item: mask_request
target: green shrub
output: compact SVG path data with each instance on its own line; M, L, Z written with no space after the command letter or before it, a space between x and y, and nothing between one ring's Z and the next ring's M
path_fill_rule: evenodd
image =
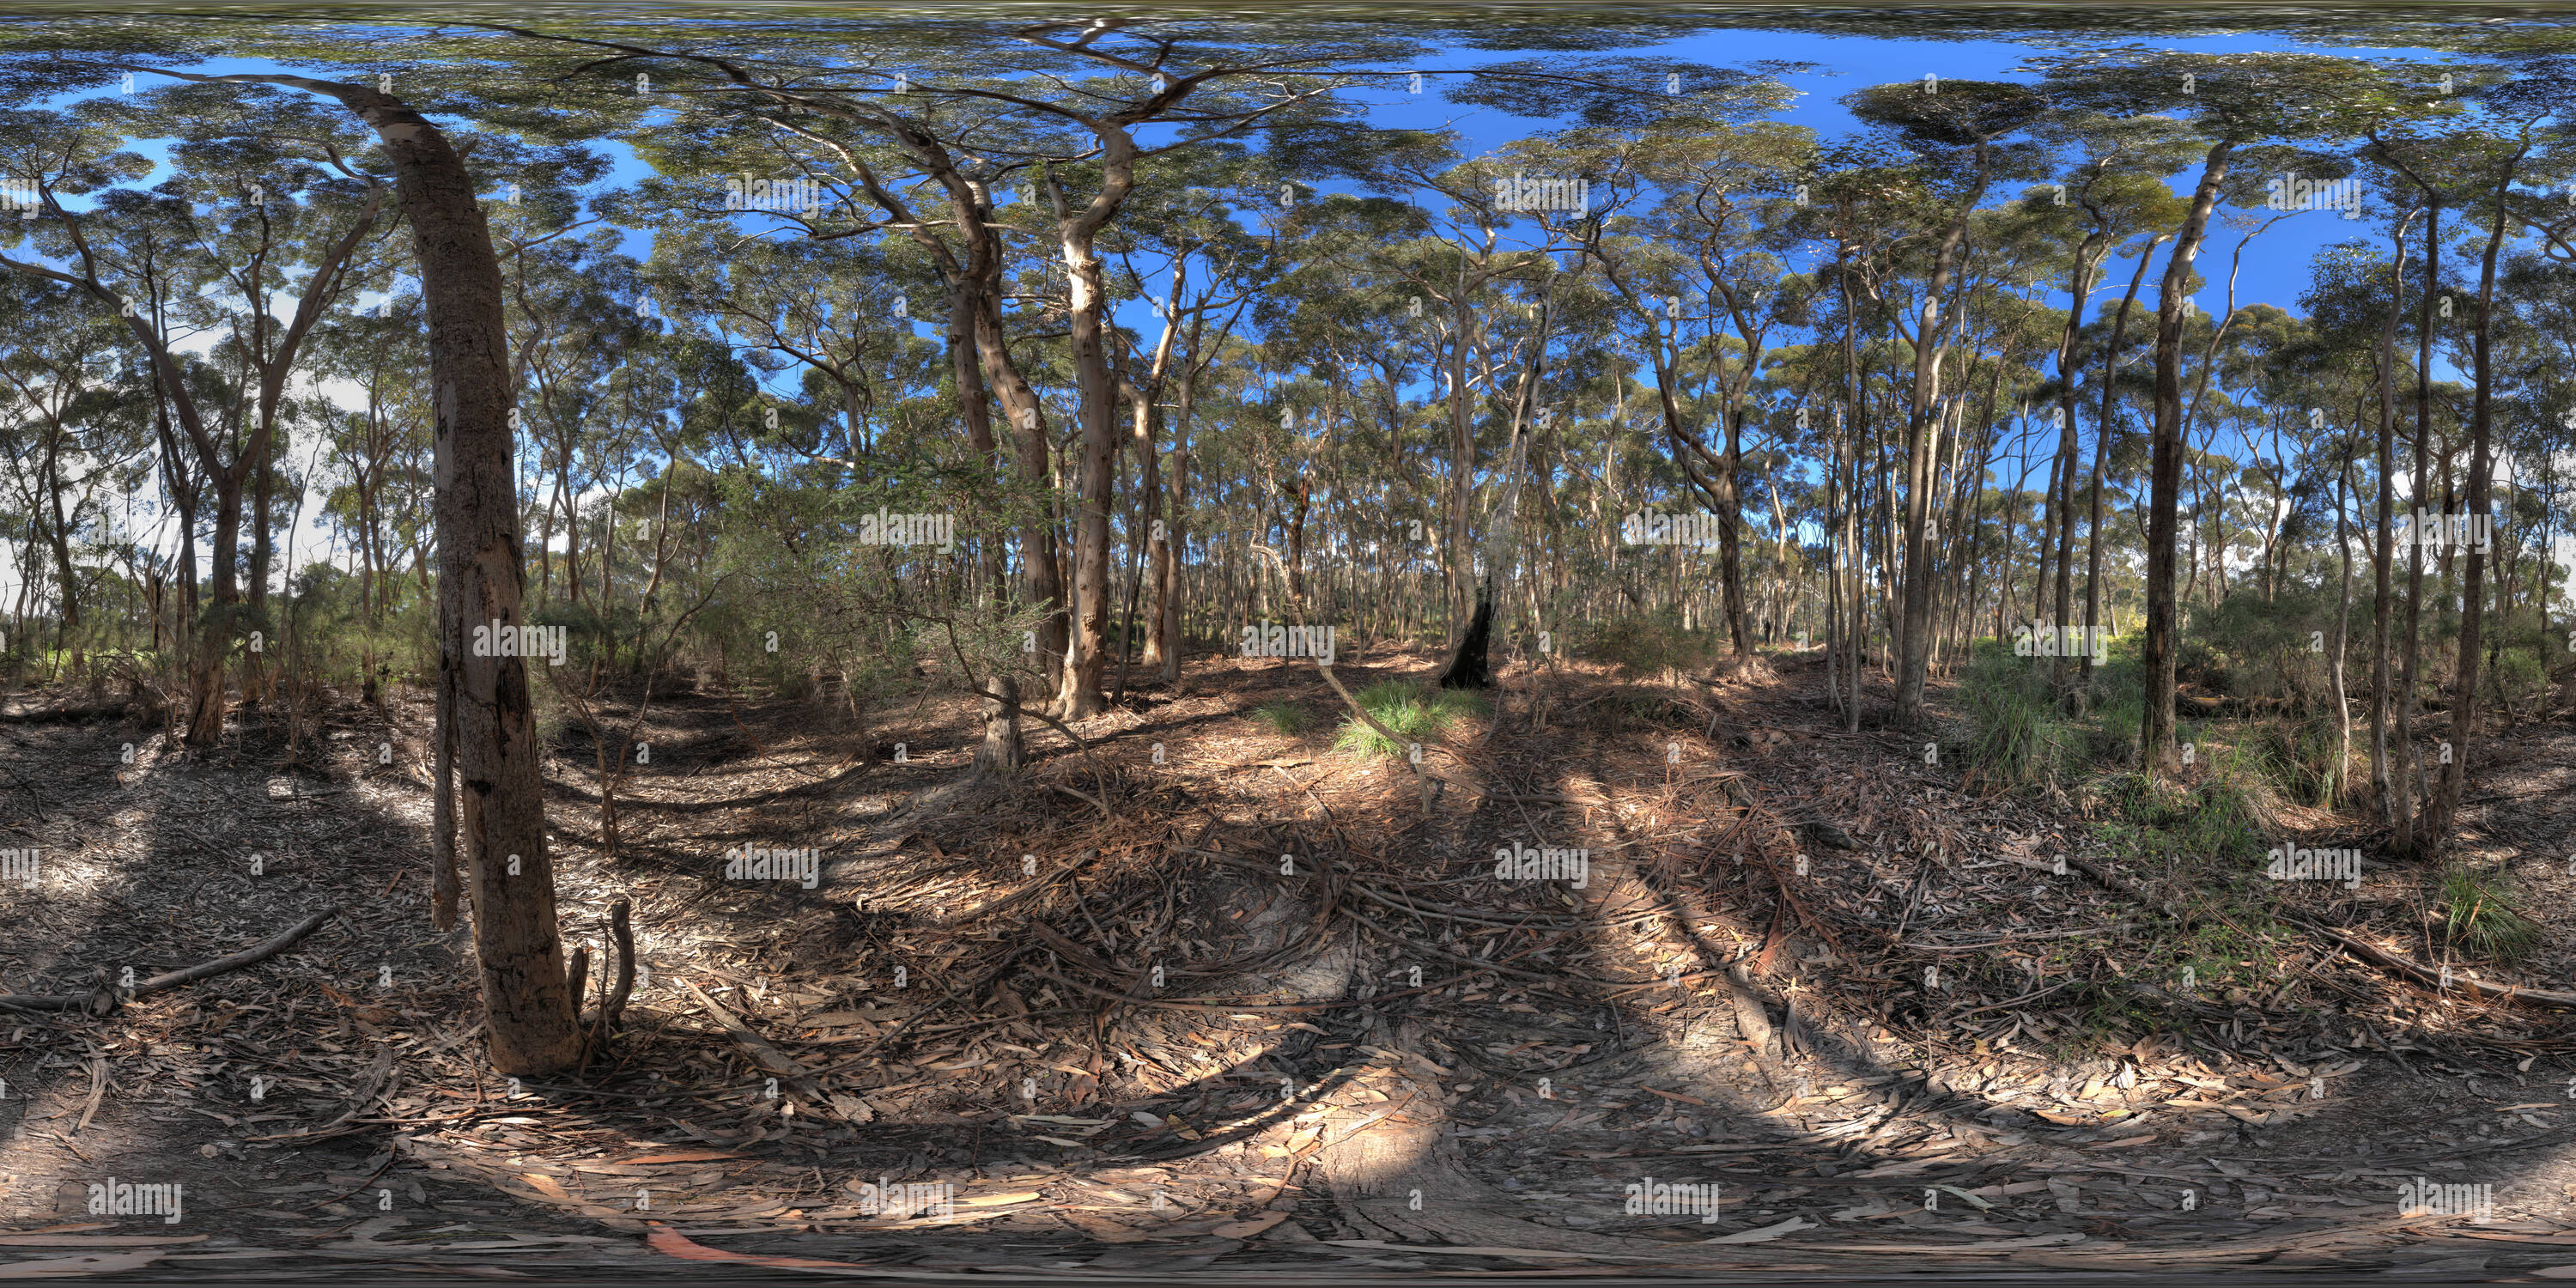
M2300 720L2277 718L2264 720L2246 728L2241 741L2260 750L2248 759L2282 794L2300 803L2331 808L2343 782L2335 764L2342 748L2338 729L2329 712L2321 712Z
M1971 729L1965 779L2018 790L2053 781L2074 766L2078 731L2061 718L2052 695L2047 663L2043 660L2013 656L1991 641L1982 641L1960 687Z

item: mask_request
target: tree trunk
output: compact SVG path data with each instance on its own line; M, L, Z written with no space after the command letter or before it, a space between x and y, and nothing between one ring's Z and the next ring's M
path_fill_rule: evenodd
M2085 624L2088 634L2100 629L2103 486L2105 463L2112 439L2116 401L2116 368L2128 318L2140 290L2155 247L2163 238L2152 238L2141 253L2140 263L2117 315L2104 361L2103 388L2091 473L2087 544L2087 572ZM2082 657L2081 674L2089 682L2095 665L2090 649Z
M2463 574L2457 668L2452 697L2452 736L2422 833L2429 848L2437 850L2445 844L2464 788L2466 766L2481 724L2477 687L2481 664L2486 562L2493 531L2490 499L2494 469L2490 459L2492 396L2491 350L2495 276L2506 220L2503 198L2520 161L2519 153L2498 186L2497 202L2483 252L2473 344L2474 386L2471 410L2470 463L2464 507L2470 526ZM2478 540L2479 519L2487 519L2488 541Z
M1022 767L1025 759L1018 706L1019 688L1016 679L1005 673L994 673L984 678L982 710L983 738L974 762L978 774L1013 773Z
M2395 413L2394 343L2403 301L2402 288L2406 247L2405 223L2394 235L2390 305L2377 350L2379 417L2377 442L2376 547L2373 553L2373 647L2369 725L2370 789L2374 808L2384 826L2394 826L2394 791L2389 762L2391 604L2393 552L2393 448Z
M2418 697L2423 560L2420 524L2410 519L2408 589L2401 675L2394 698L2398 702L2393 772L2396 779L2394 848L2402 854L2416 849L2416 793L2414 715ZM2427 448L2430 437L2430 369L2435 297L2439 279L2439 200L2429 200L2426 245L2427 254L2420 305L2416 395L2416 421L2409 503L2410 510L2420 513L2427 490Z
M502 277L470 173L443 133L407 104L362 86L288 77L260 77L332 95L367 122L385 145L414 244L427 317L433 396L442 711L461 784L461 820L492 1065L503 1074L546 1076L572 1069L582 1051L556 917L554 885L547 850L536 732L525 658L478 655L467 647L472 626L523 627L525 576L515 481Z
M2165 771L2174 750L2177 606L2175 597L2176 513L2183 453L2180 363L2185 282L2205 234L2234 144L2223 139L2209 149L2192 204L2176 238L2160 291L2155 378L2155 416L2151 433L2150 504L2147 558L2146 620L2142 654L2146 707L2142 722L2142 761L2153 775Z

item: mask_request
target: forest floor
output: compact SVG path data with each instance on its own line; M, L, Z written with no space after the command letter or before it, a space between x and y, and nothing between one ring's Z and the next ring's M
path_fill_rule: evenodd
M944 695L878 711L862 737L842 703L705 690L598 708L620 764L615 854L603 837L597 747L580 721L548 727L552 856L567 935L602 951L609 904L630 899L643 978L598 1063L579 1078L515 1089L482 1064L471 940L428 916L426 696L335 706L292 747L253 710L222 747L193 753L139 725L28 720L57 694L0 703L0 845L38 851L0 891L0 994L88 993L235 952L328 909L322 928L269 961L93 1013L0 1010L0 1275L269 1280L407 1270L476 1277L754 1279L787 1270L933 1277L974 1269L1122 1276L1395 1278L1434 1271L1642 1275L2354 1270L2482 1278L2576 1263L2576 1036L2560 1011L2403 977L2322 940L2220 911L2185 930L2085 875L2105 869L2166 900L2176 873L2128 860L2099 803L1964 792L1959 733L1844 732L1814 656L1782 655L1734 680L1626 679L1585 664L1506 668L1490 712L1453 726L1420 766L1334 750L1343 704L1309 663L1213 661L1076 727L1088 748L1033 725L1029 769L976 780L970 704ZM2540 936L2522 971L2479 965L2482 982L2563 988L2576 957L2576 726L2551 720L2497 738L2474 769L2462 849L2511 879ZM2358 886L2293 882L2280 901L2388 952L2430 964L2421 870L2372 860ZM180 1217L91 1215L90 1185L184 1185ZM1431 675L1434 658L1382 650L1335 666L1345 686ZM2401 1186L2477 1186L2478 1211L2404 1215ZM2347 845L2349 821L2289 810L2293 844ZM732 849L787 851L786 877L727 879ZM1548 865L1500 879L1497 849Z

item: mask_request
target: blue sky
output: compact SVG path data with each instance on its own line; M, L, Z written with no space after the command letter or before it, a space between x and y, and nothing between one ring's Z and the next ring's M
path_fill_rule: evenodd
M1801 96L1775 119L1812 128L1830 138L1859 128L1837 100L1874 83L1918 82L1928 73L1947 79L2035 79L2014 71L2036 47L1998 41L1929 42L1732 29L1623 53L1729 66L1768 60L1814 63L1819 69L1787 78ZM2294 310L2316 251L2334 242L2377 234L2377 220L2347 221L2323 211L2300 214L2273 227L2245 260L2238 293L2238 304L2267 303ZM1366 94L1373 121L1400 127L1451 127L1471 153L1492 150L1550 124L1450 103L1439 96L1436 76L1422 95ZM2209 281L2198 302L2205 311L2223 306L2224 277L2239 234L2216 224L2200 264ZM2287 47L2288 42L2259 34L2161 43L2166 48L2227 52ZM1426 68L1460 68L1516 57L1510 51L1452 50L1421 60ZM624 145L604 141L600 146L616 163L607 185L621 187L650 173ZM1119 304L1119 321L1149 336L1157 322L1142 300ZM274 65L248 60L219 60L193 69L214 74L282 70ZM2134 267L2134 260L2109 265L2104 276L2113 301ZM2427 51L2334 49L2333 53L2367 56L2432 57ZM626 250L639 259L650 253L648 234L630 231ZM166 150L156 141L142 141L135 149L158 160ZM792 371L774 381L783 393L796 388ZM2186 171L2170 181L2185 192L2194 176ZM139 89L167 81L148 75L137 78ZM319 531L309 529L306 540L319 549ZM2010 485L2010 458L1998 463ZM308 499L305 520L312 522L316 505Z

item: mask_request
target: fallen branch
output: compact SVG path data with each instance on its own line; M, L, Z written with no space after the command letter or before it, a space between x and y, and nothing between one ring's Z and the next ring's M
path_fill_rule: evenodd
M129 990L103 990L87 995L50 994L0 995L0 1008L23 1010L87 1010L100 1016L111 1012L119 1005L118 992L130 1000L238 970L273 957L307 936L340 911L336 905L312 915L290 929L255 946L227 956L141 981Z

